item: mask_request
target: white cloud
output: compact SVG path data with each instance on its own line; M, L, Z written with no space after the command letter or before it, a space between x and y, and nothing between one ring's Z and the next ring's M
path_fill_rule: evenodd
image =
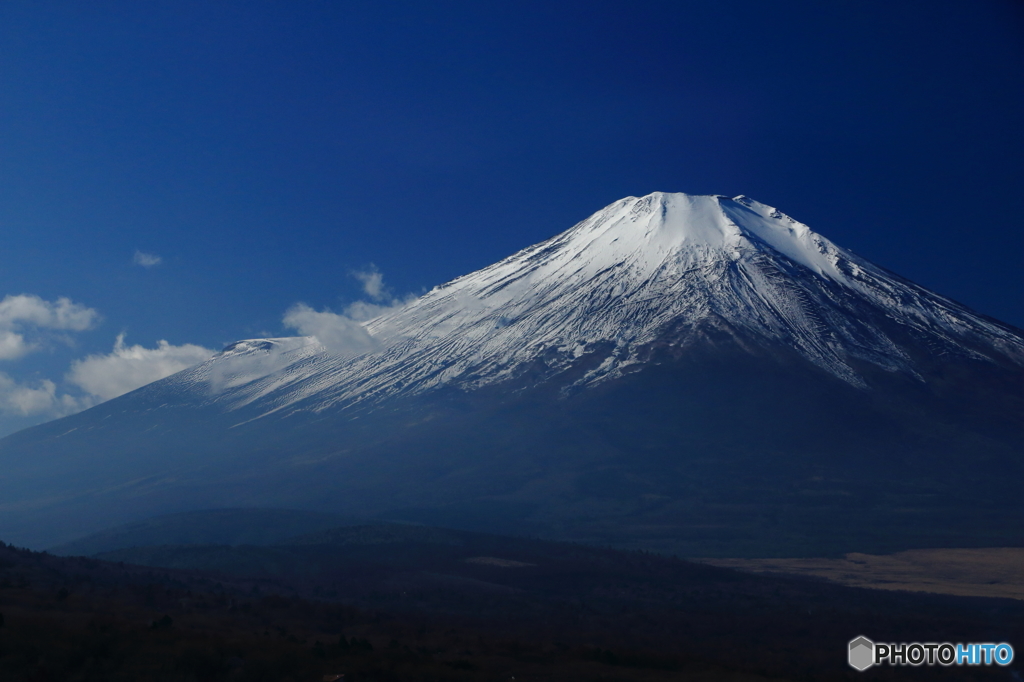
M352 272L351 274L362 283L364 292L374 300L378 301L382 299L387 295L387 291L383 283L383 275L372 262L365 270Z
M66 378L89 394L103 400L108 400L202 362L214 355L215 351L193 344L174 346L163 340L159 341L156 348L149 349L140 345L128 346L124 345L124 334L117 337L112 353L104 355L91 355L84 359L73 362Z
M345 316L359 322L370 320L404 304L408 299L405 301L399 301L396 299L391 305L370 303L362 301L358 301L354 302L345 308L344 313Z
M16 360L41 347L47 336L69 341L67 335L53 332L80 332L92 328L99 320L99 312L63 297L49 302L34 294L6 295L0 302L0 360ZM91 405L91 401L58 394L56 384L47 378L32 383L22 383L5 373L0 373L0 414L9 417L63 416Z
M265 352L221 356L210 368L208 383L212 394L217 394L228 388L246 384L269 375L285 367L292 362L292 358L287 354L286 350L274 345ZM268 334L263 336L272 336Z
M73 362L65 379L85 392L62 393L55 382L48 379L20 380L0 371L0 428L25 425L25 421L59 417L74 413L208 359L214 351L194 345L173 346L161 340L156 348L148 349L139 345L125 346L123 336L118 337L112 352L106 355L93 355ZM99 312L63 296L51 302L32 294L6 295L0 302L0 360L15 360L46 346L47 341L57 340L72 343L70 332L80 332L93 328L100 320ZM156 264L160 258L142 253L147 259L142 265Z
M0 329L8 329L21 326L32 326L59 330L84 331L94 326L99 319L98 311L73 302L65 297L58 298L56 302L48 302L36 295L22 294L20 295L7 295L0 302Z
M282 321L286 326L297 330L300 334L315 337L329 352L340 355L356 355L374 350L378 344L360 322L346 315L327 311L319 312L301 302L288 308Z
M162 262L162 258L159 255L147 253L137 250L136 250L133 257L133 264L146 268L150 268L158 265Z
M56 401L56 386L52 381L42 380L36 388L20 384L4 373L0 373L0 412L22 416L30 416L52 411Z
M56 385L48 379L41 380L34 386L20 383L4 373L0 372L0 413L8 416L29 417L44 415L53 418L64 416L92 406L96 401L89 398L77 398L66 394L57 395Z
M82 331L92 328L99 319L99 312L63 297L52 302L30 294L6 295L0 302L0 360L15 360L39 348L41 344L38 339L41 330Z
M9 330L0 330L0 360L11 360L20 358L30 352L35 348L35 344L31 344L25 341L23 335Z
M383 274L371 263L366 270L351 272L352 276L362 282L364 291L375 302L357 301L347 306L341 314L326 310L319 312L304 303L297 303L286 311L283 320L285 326L297 330L300 334L314 337L330 352L340 355L356 355L376 350L381 347L381 341L370 335L363 323L406 304L417 297L409 295L402 299L392 298L383 283Z

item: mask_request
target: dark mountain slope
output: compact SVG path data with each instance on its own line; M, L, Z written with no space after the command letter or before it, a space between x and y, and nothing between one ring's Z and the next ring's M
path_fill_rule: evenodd
M279 543L300 535L341 526L365 524L365 520L352 519L332 514L283 509L248 508L203 510L164 515L105 530L47 550L55 554L71 556L90 555L122 548L156 545L214 544L225 545L269 545Z

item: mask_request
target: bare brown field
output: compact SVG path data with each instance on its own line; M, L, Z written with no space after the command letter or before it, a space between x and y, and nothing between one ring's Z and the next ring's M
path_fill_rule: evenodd
M841 559L815 558L723 559L701 559L702 563L759 573L776 573L819 577L844 585L876 589L934 593L961 596L1008 598L1024 600L1024 548L983 548L979 549L921 549L904 551L889 555L847 554Z

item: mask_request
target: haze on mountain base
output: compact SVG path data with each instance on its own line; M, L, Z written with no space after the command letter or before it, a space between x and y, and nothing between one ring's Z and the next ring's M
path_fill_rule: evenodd
M42 547L157 514L220 507L284 507L670 551L693 556L786 556L824 552L881 551L1009 539L1024 513L1016 488L1024 445L1024 339L1019 332L859 258L777 210L747 198L659 193L617 201L567 231L475 273L454 280L360 325L368 341L359 355L333 353L314 337L245 340L231 345L211 360L71 417L20 432L0 441L0 537ZM982 517L988 521L981 533L969 529Z

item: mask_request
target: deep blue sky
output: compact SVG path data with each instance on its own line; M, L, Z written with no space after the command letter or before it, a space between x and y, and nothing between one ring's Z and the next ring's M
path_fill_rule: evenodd
M101 315L84 330L9 323L36 351L1 362L0 393L53 381L53 396L82 394L64 379L72 360L111 351L116 334L151 349L159 339L216 348L240 337L286 333L281 315L296 302L339 310L363 294L351 272L376 264L393 294L419 292L561 231L618 198L657 190L748 195L779 208L862 256L997 318L1024 328L1021 196L1024 156L1024 10L1019 2L571 2L22 2L7 0L0 9L0 295L30 294L51 303L63 295ZM53 414L40 409L22 420L10 404L0 416L0 432ZM136 250L161 256L153 268L132 264Z

